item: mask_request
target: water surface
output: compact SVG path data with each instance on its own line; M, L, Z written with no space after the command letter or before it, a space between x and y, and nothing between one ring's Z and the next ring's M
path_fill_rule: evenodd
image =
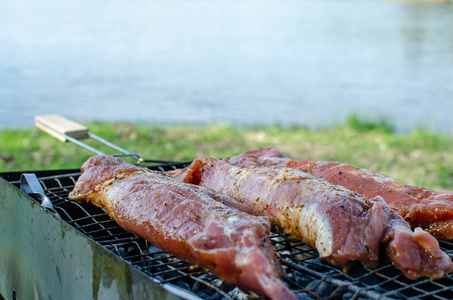
M347 115L354 111L367 116L388 117L401 132L407 132L417 125L453 134L453 5L388 1L321 0L254 0L248 1L214 0L127 1L123 0L36 1L10 0L5 9L0 10L0 128L33 127L33 115L59 113L79 121L119 121L157 124L226 122L241 125L295 124L318 127L342 122Z

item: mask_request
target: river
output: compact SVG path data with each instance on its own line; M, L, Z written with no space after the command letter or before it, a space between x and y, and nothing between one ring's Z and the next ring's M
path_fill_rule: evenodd
M325 0L250 0L170 0L166 1L138 0L61 0L8 0L0 12L0 128L32 128L34 115L57 113L81 122L102 121L159 124L187 124L229 123L243 126L256 125L300 125L316 128L342 123L345 117L353 112L371 118L387 118L403 133L419 127L453 134L453 4L387 1Z

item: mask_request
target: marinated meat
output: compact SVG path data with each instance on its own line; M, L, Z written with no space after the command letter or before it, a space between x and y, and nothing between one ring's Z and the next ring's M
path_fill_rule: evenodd
M422 276L438 279L453 270L453 264L450 257L440 250L437 240L427 233L421 230L412 231L409 225L379 197L368 200L361 196L341 186L331 184L324 180L292 168L255 166L253 162L236 160L234 165L228 160L221 160L210 158L198 158L188 167L182 170L170 172L175 177L186 182L208 187L231 197L270 218L277 229L289 239L299 240L316 249L319 253L320 257L334 265L342 267L345 271L356 261L367 267L374 267L378 263L381 244L385 245L387 253L392 261L408 278L415 279Z
M81 202L87 201L106 210L111 218L125 229L146 239L163 250L191 263L204 267L215 274L224 281L269 297L273 299L296 299L295 295L287 288L281 279L282 268L269 238L270 224L268 218L249 214L238 209L248 209L225 196L203 187L187 184L159 172L152 171L129 164L121 159L103 155L99 155L89 159L82 167L82 173L69 197L70 199Z
M370 199L380 195L387 204L407 221L413 228L420 227L440 240L453 240L453 191L434 191L419 187L404 184L380 173L353 166L353 165L334 162L303 160L292 160L286 157L275 148L267 147L261 149L251 150L230 159L231 163L244 165L257 165L291 167L324 179L333 184L341 185Z

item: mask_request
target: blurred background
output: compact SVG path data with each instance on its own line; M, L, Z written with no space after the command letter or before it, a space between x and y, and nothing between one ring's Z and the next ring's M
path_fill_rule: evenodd
M341 123L352 112L367 116L389 119L398 132L405 133L417 127L453 134L453 4L432 2L330 0L252 0L248 1L222 0L173 0L165 1L133 0L75 0L49 1L7 0L0 11L0 130L7 128L32 128L35 114L59 113L80 122L104 121L155 124L196 124L225 123L236 125L300 125L315 128Z

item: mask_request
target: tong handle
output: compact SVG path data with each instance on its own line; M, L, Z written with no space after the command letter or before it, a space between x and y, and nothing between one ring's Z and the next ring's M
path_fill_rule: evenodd
M81 139L91 137L92 135L85 126L82 125L63 117L59 115L44 115L42 116L35 116L35 124L37 128L45 132L63 142L69 141L73 143L97 154L104 154L104 153L78 140Z
M57 114L53 114L51 115L47 115L35 116L35 124L37 128L63 142L69 141L73 143L97 154L104 154L104 153L80 141L82 139L91 138L113 149L122 153L121 156L130 156L137 160L137 164L143 161L139 154L132 153L88 131L88 128L78 123Z
M89 137L88 128L80 124L66 118L60 115L53 114L51 115L44 115L35 117L36 125L39 129L47 133L64 142L68 140L67 136L71 137L77 140L84 139Z
M136 159L136 164L138 165L145 162L154 163L174 163L167 161L143 159L139 154L130 152L96 135L88 131L88 128L78 123L68 119L60 115L54 114L52 115L47 115L35 116L35 124L37 128L64 142L69 141L77 145L97 154L106 154L80 141L80 139L91 138L121 153L113 156L128 156Z
M132 156L137 159L141 158L138 154L130 152L88 131L88 128L78 123L59 115L51 115L35 116L36 127L64 142L70 141L89 150L98 154L105 154L100 151L79 141L81 139L92 138L115 150L120 152L124 155Z

